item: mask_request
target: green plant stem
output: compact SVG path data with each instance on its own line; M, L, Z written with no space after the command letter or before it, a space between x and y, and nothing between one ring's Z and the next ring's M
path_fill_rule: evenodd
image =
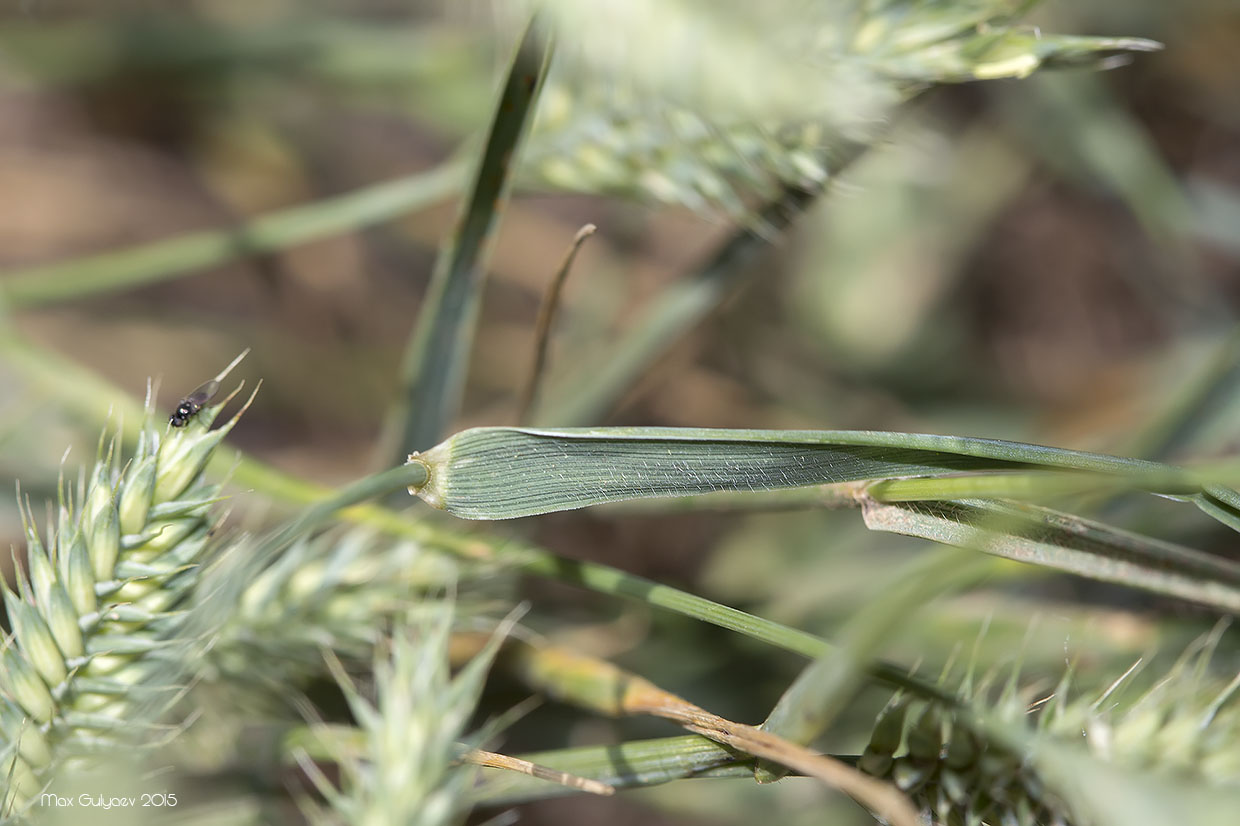
M441 201L458 191L464 179L464 164L452 160L430 170L256 218L232 229L204 231L76 259L28 268L7 274L0 283L4 298L11 309L29 309L93 296L166 280L256 254L267 253L385 221Z

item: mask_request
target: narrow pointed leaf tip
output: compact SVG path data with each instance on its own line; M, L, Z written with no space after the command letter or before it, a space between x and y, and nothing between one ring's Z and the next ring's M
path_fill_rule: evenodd
M720 491L754 491L885 478L967 472L1050 468L1134 479L1135 485L1162 492L1194 490L1191 478L1174 468L1149 462L997 440L868 431L783 431L668 428L531 429L496 427L464 430L430 450L409 457L427 468L427 482L410 490L432 505L466 519L506 519L645 497L698 495Z

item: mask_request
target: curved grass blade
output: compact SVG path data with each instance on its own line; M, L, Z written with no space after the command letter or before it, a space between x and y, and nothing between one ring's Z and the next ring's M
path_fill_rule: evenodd
M450 162L434 169L256 218L233 229L203 231L57 263L26 268L1 277L0 290L12 309L26 309L79 299L174 278L250 256L271 252L389 220L437 203L454 193L463 181L463 167L457 162Z
M1102 489L1121 481L1138 488L1214 502L1222 510L1235 493L1216 485L1202 486L1189 474L1167 465L1027 444L982 439L864 431L765 431L643 428L540 430L509 428L479 428L458 434L430 451L410 459L427 467L428 485L412 490L431 504L468 519L503 519L636 498L776 489L847 481L976 471L1050 469L1052 482L1066 470L1077 471L1073 484L1094 475ZM1136 535L1043 508L959 496L1002 495L1029 488L1046 493L1031 474L953 476L943 479L894 479L870 487L893 500L917 500L911 504L883 503L860 493L868 526L966 547L1055 569L1179 597L1226 611L1240 611L1240 565L1190 549Z
M529 23L515 56L495 112L487 142L454 237L441 252L405 354L398 397L388 415L379 455L399 461L409 449L424 449L439 439L460 405L485 274L484 262L489 240L508 191L516 149L528 128L552 54L536 18Z
M463 430L431 450L410 458L429 468L429 483L412 491L432 505L467 519L504 519L646 497L686 496L724 491L758 491L870 479L951 474L973 471L1018 471L1042 468L1100 474L1099 484L1115 484L1116 478L1163 493L1190 495L1201 488L1188 474L1169 466L1144 461L999 440L872 431L784 431L665 428L530 429L497 427ZM921 498L955 498L930 495Z
M1127 532L1079 517L1039 507L977 499L949 501L885 504L872 501L864 503L863 512L867 527L977 550L1006 558L1185 599L1226 612L1240 612L1240 563L1184 547Z

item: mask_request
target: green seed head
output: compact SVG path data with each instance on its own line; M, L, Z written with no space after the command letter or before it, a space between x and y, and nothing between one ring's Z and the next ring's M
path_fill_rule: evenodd
M219 498L219 488L203 481L203 471L214 449L237 420L236 416L217 431L208 429L218 408L204 409L203 414L163 439L151 415L139 442L138 454L122 472L119 451L101 447L95 466L74 498L62 485L56 537L45 546L26 510L27 572L18 579L16 591L0 586L14 633L0 657L0 757L4 762L9 811L20 811L49 779L54 769L84 744L92 750L128 742L151 727L145 717L152 697L172 698L179 686L151 683L160 655L177 643L178 604L193 586L215 522L211 504Z
M922 700L894 699L876 723L873 738L858 764L863 771L890 780L912 796L937 823L1008 823L1018 826L1074 823L1072 810L1048 790L1031 755L1016 750L1021 738L997 737L994 732L1016 730L1072 748L1087 748L1095 759L1210 785L1235 787L1240 773L1240 706L1235 695L1240 688L1240 677L1222 691L1202 685L1201 674L1182 662L1149 693L1129 701L1118 691L1104 695L1105 703L1092 696L1071 697L1066 678L1057 688L1055 702L1038 705L1038 713L1029 712L1034 695L1017 689L1014 677L995 700L985 688L963 692L961 712ZM1196 658L1195 667L1203 670L1209 655L1208 647Z

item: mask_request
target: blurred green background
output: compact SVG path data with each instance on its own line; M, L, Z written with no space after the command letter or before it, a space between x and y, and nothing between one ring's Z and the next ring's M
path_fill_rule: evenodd
M763 255L743 288L659 358L597 424L889 429L1000 437L1177 461L1235 453L1240 358L1240 5L1222 0L1047 3L1029 23L1056 32L1150 37L1167 47L1108 73L1069 72L935 89L898 112L882 142ZM515 37L477 3L201 1L171 11L144 4L11 3L0 16L0 268L6 272L209 228L236 226L250 217L431 168L478 144ZM239 374L264 386L230 442L281 469L332 485L372 470L372 448L438 246L452 229L455 195L394 221L158 283L14 312L7 321L32 343L87 367L140 399L149 375L159 379L162 410L250 346ZM693 273L736 225L720 211L553 190L532 172L502 215L460 426L512 423L540 296L578 226L599 225L574 267L552 345L550 386L571 397L574 373L598 364L662 291ZM564 555L597 559L829 637L883 572L922 547L915 541L868 533L853 512L744 515L561 514L516 527ZM959 646L994 646L992 662L1017 653L1052 677L1072 657L1103 684L1153 644L1174 654L1209 618L1132 593L1069 579L1013 575L1013 581L946 603L888 656L934 670ZM532 625L611 656L722 715L760 720L799 665L717 631L531 582ZM773 789L713 781L672 786L615 800L569 799L524 807L524 822L740 823L761 816L821 823L821 789L793 781ZM73 414L21 371L0 362L0 471L37 501L52 493L66 445L69 469L92 455L101 419ZM513 727L505 751L604 741L618 733L673 734L671 725L609 723L547 706ZM1234 539L1200 515L1142 502L1121 507L1120 524L1235 556ZM0 534L19 545L20 524L8 506ZM494 712L521 694L500 685L487 700Z

